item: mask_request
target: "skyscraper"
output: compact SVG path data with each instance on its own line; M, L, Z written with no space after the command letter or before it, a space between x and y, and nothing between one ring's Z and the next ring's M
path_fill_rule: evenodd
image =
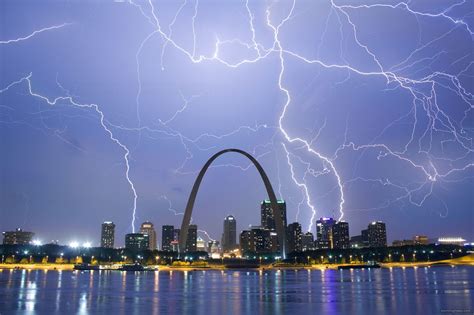
M248 252L254 251L252 238L252 234L250 230L243 230L240 234L240 239L239 241L241 253L244 254Z
M105 221L102 225L101 230L101 247L104 248L113 248L114 246L115 229L115 225L114 223L109 221Z
M272 242L271 231L267 229L257 226L251 228L251 235L253 246L253 251L257 253L268 253L272 251ZM278 238L274 237L273 239L275 240Z
M310 232L308 232L302 235L302 251L305 251L314 250L314 237L312 233Z
M264 253L268 253L272 252L272 236L270 230L263 228L259 226L254 226L249 230L245 230L241 232L240 237L240 247L243 254L251 252L259 254Z
M140 228L140 232L141 234L148 235L149 240L148 249L153 250L157 249L157 244L156 231L155 231L153 223L146 221L147 222L143 222Z
M174 239L174 226L172 225L163 225L161 228L161 250L168 252L172 251L171 243Z
M144 250L149 249L149 239L148 235L143 234L139 233L131 233L125 235L125 248L131 250L140 251Z
M190 225L189 225L187 238L186 243L186 247L185 251L188 252L195 252L197 249L197 225L192 224Z
M264 200L261 204L261 228L269 231L271 237L270 246L270 250L276 252L280 251L280 244L278 244L278 236L276 233L275 218L273 209L271 208L271 204L270 200ZM286 233L287 222L286 209L286 204L284 200L276 200L281 212L281 216L283 224L283 227Z
M349 228L349 224L347 222L343 221L339 221L334 224L332 229L333 237L333 248L340 249L345 249L350 248Z
M236 222L235 218L231 215L228 215L224 220L223 228L222 243L222 247L224 252L230 251L236 248L237 243L236 242Z
M261 227L269 230L274 231L276 230L275 226L275 222L273 210L271 207L271 203L270 200L264 200L261 204ZM282 219L284 227L286 227L287 223L286 214L286 204L284 200L278 200L277 202L282 214Z
M380 221L375 221L377 222L373 222L368 225L368 239L369 247L383 247L387 246L387 242L386 229L385 223L384 223Z
M164 251L172 251L172 246L171 244L174 239L174 226L172 225L163 225L162 228L162 248L160 248Z
M298 252L302 251L302 233L301 226L298 222L294 222L294 223L289 224L287 228L287 237L288 251L289 253L294 252Z
M318 249L328 249L333 248L333 232L332 234L333 225L335 224L335 220L332 218L326 218L324 217L317 220L316 229L317 238L316 243Z

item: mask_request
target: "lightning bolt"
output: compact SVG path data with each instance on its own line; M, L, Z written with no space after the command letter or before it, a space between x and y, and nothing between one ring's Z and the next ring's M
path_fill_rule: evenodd
M404 201L419 207L430 197L440 200L443 205L444 217L449 212L446 203L433 194L434 187L441 182L459 182L468 177L460 177L474 166L471 130L469 121L474 101L474 96L462 83L461 77L471 78L473 61L456 73L431 70L431 65L445 56L449 50L437 51L427 57L418 57L433 45L450 36L455 31L462 30L472 40L473 31L465 20L455 16L454 9L466 4L465 0L452 4L441 10L429 12L414 9L412 2L399 2L394 4L378 3L351 5L332 0L328 2L330 6L315 58L305 56L286 43L281 34L287 25L299 16L294 12L298 1L282 3L288 7L281 18L275 11L280 2L273 2L266 7L262 23L271 34L273 40L265 45L259 41L259 31L256 27L259 16L253 12L249 0L245 0L242 4L246 13L248 33L248 39L236 38L219 39L217 34L212 52L206 55L200 53L196 24L200 21L199 1L189 2L185 0L180 3L169 25L165 26L160 20L158 7L150 0L139 4L129 0L129 4L136 8L152 28L140 44L135 56L137 77L137 93L135 99L137 126L125 126L113 123L107 120L97 104L79 104L65 91L66 95L52 100L32 92L30 75L12 83L0 91L0 95L13 86L27 81L30 94L52 105L62 99L75 107L90 110L99 116L101 125L111 140L123 150L126 167L125 176L133 192L132 230L135 223L137 193L129 175L130 169L130 151L112 132L118 130L135 133L154 139L158 137L173 137L182 145L186 156L179 163L174 173L183 175L197 173L186 170L188 162L193 159L196 151L207 151L216 148L227 139L245 132L256 134L267 129L274 129L275 133L270 142L255 146L252 151L259 159L283 147L284 155L277 161L278 193L282 196L282 188L280 160L285 160L289 177L302 196L297 208L296 218L300 217L300 209L304 204L310 213L309 232L313 227L314 219L319 209L316 205L318 199L308 184L310 179L317 180L322 176L334 178L335 185L325 195L337 192L338 199L335 207L340 221L347 211L346 190L357 183L370 183L394 190L394 198L374 207L362 208L351 207L350 211L370 211L384 209L396 203ZM160 57L161 69L165 70L164 57L166 52L172 50L187 57L193 64L217 63L231 69L254 65L273 56L277 58L278 73L276 86L282 97L281 108L275 125L259 123L239 126L221 134L207 133L189 136L174 127L176 118L186 112L194 101L198 101L199 95L186 96L180 91L182 103L171 116L158 118L152 125L142 125L140 107L141 90L140 56L148 41L158 35L163 41ZM327 124L327 119L321 124L317 124L309 137L290 130L288 114L296 104L294 95L286 81L290 61L297 61L307 66L328 71L347 73L346 78L334 84L341 84L354 77L383 79L387 86L385 91L399 90L411 98L411 108L404 114L391 122L370 141L358 142L350 137L348 116L346 122L344 141L332 152L327 152L320 148L319 141ZM421 19L446 22L452 27L437 37L420 44L394 65L386 65L369 43L365 42L353 15L355 11L397 10ZM366 153L375 153L375 160L404 165L423 180L403 184L387 178L373 178L357 175L358 164ZM340 37L339 63L329 63L319 56L333 17L338 21ZM192 43L188 45L180 44L173 36L174 27L186 6L192 6L191 25ZM465 105L464 116L458 119L446 113L439 99L439 93L442 89L452 92ZM381 140L387 131L395 125L410 120L410 134L408 139L399 146L390 145ZM343 53L344 40L350 36L356 48L363 52L370 62L367 67L356 66L347 61ZM249 50L249 55L245 58L230 61L222 55L222 47L237 45ZM349 153L360 153L352 176L340 170L339 158ZM40 33L70 25L66 23L35 31L27 36L12 40L1 41L0 45L26 40ZM305 153L321 163L322 169L315 168L299 155ZM220 164L211 167L236 167L244 171L252 165ZM446 147L455 145L460 154L452 157L444 151ZM161 195L169 204L168 210L179 216L166 195ZM452 66L470 57L468 53L454 61ZM442 145L442 155L434 151L435 145ZM61 139L61 130L55 134ZM276 141L277 133L281 140Z
M121 142L113 133L107 125L105 121L105 116L103 112L97 104L84 104L78 103L70 96L61 96L51 99L46 96L44 96L33 91L31 78L32 79L33 74L31 72L29 75L11 83L4 89L0 90L0 94L3 93L16 85L26 82L28 91L31 96L39 99L54 107L60 101L66 101L73 106L82 109L87 109L92 110L98 114L100 125L109 137L111 141L120 147L124 152L124 159L126 167L125 176L128 183L133 193L132 224L131 222L132 231L135 232L135 223L137 199L138 197L134 184L130 178L130 152L126 145Z
M63 24L55 25L39 29L34 31L28 35L21 37L13 39L7 40L2 40L0 41L0 45L5 44L9 44L16 43L30 39L44 32L46 32L62 28L66 26L72 25L72 23L61 23Z
M361 70L348 64L329 64L319 59L310 59L284 47L280 39L280 31L292 17L297 1L292 2L291 8L277 25L271 21L271 5L266 10L266 24L273 32L273 46L267 50L257 41L254 17L247 0L245 6L248 16L248 23L251 33L250 43L238 39L216 40L214 53L210 56L196 55L196 38L195 25L197 14L198 1L195 2L194 13L192 19L193 49L189 52L171 38L172 28L183 7L187 5L186 1L180 6L170 26L168 35L163 32L153 4L150 0L149 5L156 29L165 41L165 47L169 45L185 55L194 63L214 61L231 68L236 68L244 65L258 62L273 54L277 54L280 61L280 69L278 79L278 88L286 98L278 122L278 128L288 144L298 145L298 150L303 149L323 162L325 166L324 174L331 173L335 177L340 198L338 206L339 220L343 218L345 205L344 186L353 180L343 181L336 167L337 158L344 150L361 151L376 149L380 151L378 159L393 157L422 172L425 176L427 181L412 189L386 182L373 180L382 185L394 185L404 192L395 201L406 199L419 206L432 194L433 182L459 172L464 171L473 166L471 163L441 173L430 160L427 166L417 162L408 156L407 152L415 139L415 130L418 122L416 114L420 103L425 104L424 109L432 123L418 141L420 152L429 153L420 149L423 138L433 131L447 132L435 126L436 121L453 135L453 140L461 145L466 151L466 155L472 152L469 143L471 139L458 132L447 114L441 110L435 101L426 106L436 94L435 87L439 83L436 78L443 77L449 80L452 86L448 87L463 99L469 106L465 112L464 121L472 107L472 95L463 88L457 77L446 73L436 72L420 79L406 78L398 73L426 60L419 60L406 64L418 52L441 38L436 38L414 51L401 63L386 70L370 47L361 41L356 24L352 20L349 11L354 10L378 8L403 9L412 14L427 18L443 18L457 25L462 25L472 35L469 25L462 20L451 17L448 13L455 7L464 3L457 3L438 13L425 13L413 10L407 3L401 2L395 5L376 4L355 6L338 5L332 0L330 14L326 21L326 28L323 33L323 38L328 27L328 22L331 14L336 14L342 32L342 23L347 23L351 28L354 41L374 62L374 70ZM326 155L316 149L314 145L326 125L326 119L317 134L310 140L291 135L285 126L285 118L292 101L291 94L284 84L286 57L294 58L311 65L317 65L327 69L342 70L348 71L347 81L351 72L361 76L383 76L389 84L395 83L413 96L413 108L406 116L411 115L415 117L410 140L406 143L403 150L395 150L382 143L357 144L347 140L347 129L345 141L333 155ZM220 48L225 44L237 43L255 51L255 57L230 63L220 57ZM287 146L282 143L293 182L303 192L306 203L312 214L308 229L311 230L316 212L310 197L310 190L306 183L297 179ZM415 202L412 198L413 193L421 189L428 184L430 189L420 202ZM431 95L426 95L415 87L431 83ZM210 135L204 134L190 141L176 131L182 142L196 143L198 139ZM304 179L309 174L316 177L322 174L310 170L307 164ZM433 61L445 52L440 52L428 59ZM186 161L194 157L187 147L188 156ZM228 135L214 136L217 141ZM395 121L382 131L381 135L397 121ZM176 115L186 110L185 105ZM466 68L457 75L469 70ZM279 183L279 193L281 196L281 188ZM372 180L359 178L358 180Z

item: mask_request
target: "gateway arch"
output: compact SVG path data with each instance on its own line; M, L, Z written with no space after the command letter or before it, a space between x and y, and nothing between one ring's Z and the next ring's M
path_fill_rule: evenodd
M189 226L196 197L201 183L204 176L209 167L217 158L223 154L230 152L238 153L248 158L254 165L257 169L265 186L274 216L276 232L280 246L280 251L283 258L286 258L286 235L280 208L277 203L277 199L268 177L262 167L256 159L248 153L239 149L226 149L216 153L208 160L199 173L195 181L187 203L181 226L179 241L179 250L182 254L185 250Z

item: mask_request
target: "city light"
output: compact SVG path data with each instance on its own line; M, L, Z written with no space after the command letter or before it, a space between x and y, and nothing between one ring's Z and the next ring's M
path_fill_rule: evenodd
M83 243L82 247L87 248L91 248L92 246L91 242L86 242L84 243Z
M77 248L79 247L79 243L77 241L73 241L69 243L69 247L73 248Z
M40 240L36 239L34 240L32 240L31 244L35 246L41 246L42 244L42 242Z

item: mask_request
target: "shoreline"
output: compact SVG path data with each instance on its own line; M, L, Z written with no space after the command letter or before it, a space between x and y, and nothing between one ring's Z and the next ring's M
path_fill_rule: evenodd
M359 264L311 264L313 265L276 266L268 265L251 268L229 268L220 265L200 266L176 266L154 265L148 266L157 269L149 271L203 271L246 270L262 270L260 271L270 270L336 270L340 267L350 267L347 269L351 270L350 266L354 265L354 267L359 266ZM380 268L384 268L388 269L395 268L417 268L443 266L474 266L474 260L461 261L451 260L446 261L424 262L408 262L402 263L398 262L390 263L379 263ZM33 270L56 271L74 271L74 264L0 264L0 270ZM114 269L102 269L102 271L114 271ZM96 272L101 270L92 270Z

